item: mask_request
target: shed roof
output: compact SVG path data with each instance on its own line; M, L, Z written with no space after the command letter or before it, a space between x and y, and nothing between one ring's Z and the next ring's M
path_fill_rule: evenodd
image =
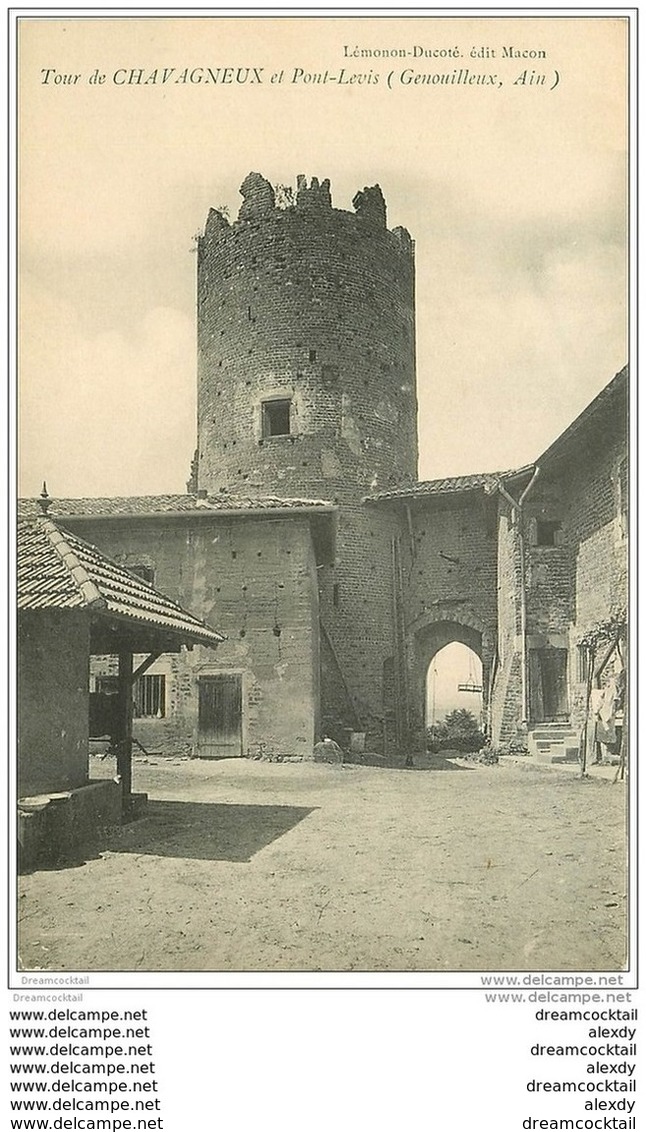
M487 493L495 491L500 481L518 476L531 470L531 465L522 469L464 475L414 483L407 486L376 493L366 497L366 502L379 501L414 499L433 496L459 494L470 491L483 490Z
M17 528L17 593L19 610L60 609L74 609L85 608L98 617L120 622L134 630L140 629L168 635L184 643L195 643L214 646L225 638L142 579L111 560L95 547L67 531L62 531L50 517L18 520Z

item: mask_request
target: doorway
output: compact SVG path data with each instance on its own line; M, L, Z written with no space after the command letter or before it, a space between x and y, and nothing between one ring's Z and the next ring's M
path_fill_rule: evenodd
M448 714L457 710L465 710L474 716L476 729L483 725L483 687L482 662L472 648L458 641L454 641L439 649L428 666L426 694L426 722L428 727L442 722Z
M216 675L203 675L198 678L198 718L197 757L202 758L233 758L242 756L242 678L240 674L220 674Z
M569 717L569 708L567 684L567 664L568 654L566 649L552 648L531 649L529 653L530 713L531 719L534 723L567 721Z

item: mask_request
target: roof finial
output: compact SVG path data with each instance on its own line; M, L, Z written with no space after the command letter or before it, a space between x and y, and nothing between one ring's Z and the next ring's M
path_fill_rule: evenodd
M49 506L51 505L52 500L48 493L46 481L43 481L43 487L40 496L37 501L43 515L47 516Z

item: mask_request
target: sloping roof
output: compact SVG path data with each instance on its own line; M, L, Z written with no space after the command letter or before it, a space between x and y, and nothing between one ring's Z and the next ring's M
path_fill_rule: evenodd
M604 414L618 411L623 413L627 411L626 399L628 388L628 367L624 367L584 409L574 421L561 433L535 463L516 469L497 472L472 474L419 482L366 496L364 502L372 502L420 499L427 497L457 494L479 490L489 493L495 491L500 481L507 481L532 473L536 465L561 456L575 438L579 439L588 427L604 421Z
M412 498L421 498L429 496L455 494L482 489L486 492L491 492L495 490L500 480L508 479L531 469L524 469L487 473L480 473L418 482L405 487L377 493L366 497L366 502Z
M49 517L42 517L19 521L17 525L17 593L19 610L86 608L100 617L110 617L175 635L186 641L214 646L225 638L142 579L115 563L93 546L69 532L61 530Z
M603 425L607 413L622 413L627 426L628 398L628 382L629 370L627 366L620 370L615 376L538 458L538 464L562 455L566 450L570 442L584 433L591 425L593 429L599 422Z
M48 512L52 517L90 518L167 515L210 513L285 511L333 509L330 502L322 500L279 498L273 496L251 497L220 493L213 495L181 494L103 498L78 498L54 499L49 503ZM36 499L22 499L18 505L18 514L22 517L36 516L41 512Z

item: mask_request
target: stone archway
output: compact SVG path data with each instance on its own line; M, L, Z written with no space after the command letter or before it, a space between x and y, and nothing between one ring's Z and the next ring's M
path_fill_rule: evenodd
M451 642L438 650L429 664L426 675L425 718L425 732L431 726L440 724L449 713L457 710L469 712L477 722L478 728L483 726L483 703L482 666L478 656L470 647L458 642Z
M408 644L408 659L410 676L410 709L411 729L416 747L420 750L425 744L426 704L426 683L429 666L435 657L446 645L457 642L472 650L482 663L483 707L484 718L488 719L489 709L490 676L494 645L494 635L476 616L462 610L458 616L448 616L426 617L410 629Z

